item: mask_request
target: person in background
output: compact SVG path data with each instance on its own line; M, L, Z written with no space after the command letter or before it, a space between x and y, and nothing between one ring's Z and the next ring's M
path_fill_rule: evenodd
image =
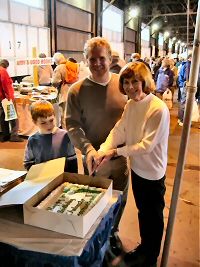
M39 85L42 86L50 86L51 84L51 79L53 75L53 69L51 65L40 65L38 68L38 77ZM46 58L46 54L42 53L40 53L39 56L39 58Z
M118 73L120 72L121 68L118 64L119 60L119 56L118 52L114 51L112 51L112 61L110 65L110 72L115 73L119 74Z
M178 66L177 68L174 64L174 60L172 59L168 60L170 61L170 68L173 72L174 76L174 80L173 84L171 88L172 96L172 105L174 102L174 93L177 88L178 71Z
M100 155L96 159L94 168L97 172L104 169L110 160L120 156L129 157L131 170L132 189L138 211L139 227L140 230L141 244L132 251L126 254L124 259L126 266L143 267L156 267L160 249L164 226L163 210L165 205L164 196L166 188L164 183L166 176L168 142L170 122L170 118L169 111L165 103L151 93L155 88L150 71L143 63L132 62L123 68L120 73L119 85L119 89L122 94L127 95L130 99L125 107L123 115L111 131L106 140L100 147L98 153ZM125 144L120 147L117 146L121 144Z
M150 67L151 59L149 57L145 57L144 60L144 62L146 62L150 68L151 71L151 65Z
M16 105L14 97L14 89L12 85L13 82L7 71L8 66L9 68L9 63L7 59L3 59L1 60L0 61L0 119L1 127L3 142L9 141L12 142L23 142L23 139L19 137L18 133L19 125L18 119L11 120L9 121L5 121L5 115L2 104L2 100L5 99L12 100L16 110ZM9 129L10 127L11 131L10 133Z
M33 123L39 127L39 131L34 134L28 138L28 140L25 151L24 160L24 165L25 169L29 170L31 166L37 164L58 158L64 157L66 158L65 171L67 172L78 173L78 168L77 159L74 147L71 142L69 137L67 131L55 127L55 115L53 105L49 102L45 100L38 100L31 105L31 114Z
M65 84L66 72L66 60L64 56L60 53L58 52L54 54L53 59L55 63L58 66L54 69L54 73L52 79L52 85L58 89L58 100L60 112L61 119L60 124L62 128L66 130L65 116L66 108L66 104L67 96L70 85L66 83Z
M162 65L157 72L155 77L156 87L156 96L160 98L162 100L163 93L167 90L171 90L174 80L174 74L172 70L170 68L170 63L169 59L163 59L162 61Z
M76 59L75 59L71 57L70 56L67 60L74 63L77 63Z
M157 76L157 71L158 71L162 64L162 61L160 57L158 58L156 58L154 66L152 70L152 75L155 81L156 74Z
M183 126L184 113L186 98L186 92L184 89L186 81L189 81L190 67L191 67L192 53L190 53L187 58L187 60L183 61L182 60L182 64L180 67L178 75L179 89L178 97L180 103L178 113L178 122L179 126Z
M178 58L174 58L174 66L176 66L178 68L181 63Z
M179 71L178 76L180 91L182 91L182 89L184 86L184 82L189 80L190 68L191 66L192 54L191 52L188 56L186 61L183 61Z
M150 67L148 63L141 59L141 57L139 53L133 53L131 56L132 61L130 62L141 62L145 64L149 69L151 71Z
M84 157L83 161L85 174L92 174L92 162L98 155L97 151L102 143L105 141L110 131L121 116L125 105L127 101L127 96L122 95L117 89L118 85L119 75L110 72L110 66L112 58L111 49L110 45L105 38L95 37L86 42L84 49L84 55L87 61L91 74L85 78L72 85L68 93L66 115L66 124L69 135L74 146L79 149ZM112 159L102 171L96 173L97 176L109 178L113 180L113 188L117 190L123 191L122 202L113 227L111 233L110 242L110 246L115 255L120 255L122 247L120 239L118 235L119 227L119 223L124 210L127 199L128 187L128 174L126 160L123 156L119 156Z

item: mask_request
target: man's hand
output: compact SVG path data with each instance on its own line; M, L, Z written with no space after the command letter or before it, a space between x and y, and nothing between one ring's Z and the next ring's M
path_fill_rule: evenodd
M95 170L96 168L96 163L95 163L98 157L98 154L96 150L94 149L93 149L87 153L86 158L86 162L89 173L90 176Z
M99 150L98 155L98 156L95 162L96 167L95 171L99 171L103 166L106 162L108 162L111 158L115 156L116 152L116 149L112 149L106 152L100 152Z

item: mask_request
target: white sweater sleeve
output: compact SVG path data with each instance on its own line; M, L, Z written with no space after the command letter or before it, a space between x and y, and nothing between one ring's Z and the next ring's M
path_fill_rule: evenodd
M105 152L111 149L116 148L117 148L118 145L123 144L124 144L126 140L125 135L125 126L126 114L127 113L123 112L121 119L116 123L114 127L110 132L106 140L103 144L101 144L99 151Z
M135 144L127 146L122 147L117 149L117 153L118 155L122 155L125 157L129 156L133 156L151 153L157 144L158 145L162 138L164 138L168 139L169 131L169 113L168 109L165 106L161 108L163 109L154 110L150 116L147 120L144 130L144 136L141 140L141 141Z

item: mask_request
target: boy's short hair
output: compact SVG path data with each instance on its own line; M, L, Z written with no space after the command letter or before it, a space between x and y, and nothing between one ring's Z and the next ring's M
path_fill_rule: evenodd
M122 94L126 95L126 93L123 87L123 82L125 78L135 78L139 79L142 83L142 89L144 93L148 94L154 92L155 88L155 84L152 78L152 75L149 69L144 63L140 62L132 62L127 64L122 68L122 69L119 74L120 75L119 80L119 90Z
M31 111L32 120L36 122L39 117L41 117L46 118L50 116L55 115L54 107L53 106L49 101L45 100L39 100L31 104L31 108L30 113Z

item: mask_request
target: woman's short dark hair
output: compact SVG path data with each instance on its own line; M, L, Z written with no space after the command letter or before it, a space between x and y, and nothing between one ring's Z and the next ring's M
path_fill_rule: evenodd
M142 88L144 93L148 94L154 91L155 89L155 84L151 73L149 69L144 63L140 62L133 62L126 64L122 69L119 74L120 75L119 82L119 90L122 94L126 95L126 94L123 87L123 80L126 78L136 77L138 80L142 81Z

